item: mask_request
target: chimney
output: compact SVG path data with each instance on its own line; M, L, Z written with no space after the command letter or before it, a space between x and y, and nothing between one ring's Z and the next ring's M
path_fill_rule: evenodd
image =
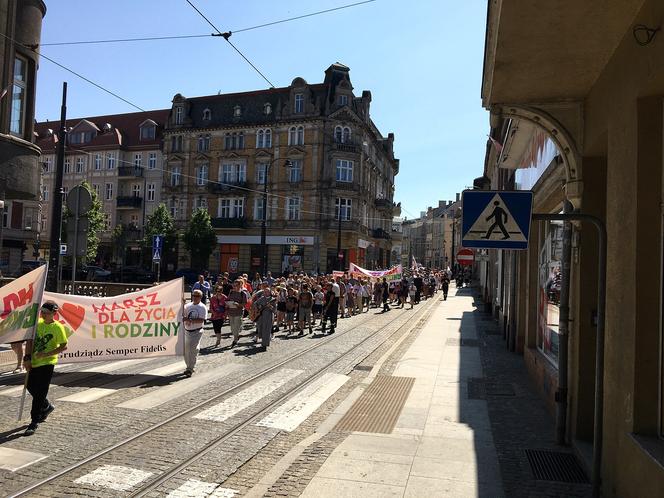
M460 200L460 193L456 193L456 202L459 202Z

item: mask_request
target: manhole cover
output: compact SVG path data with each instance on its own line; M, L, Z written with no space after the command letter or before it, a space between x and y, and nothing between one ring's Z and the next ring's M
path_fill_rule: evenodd
M583 469L574 455L569 453L551 451L547 450L525 450L533 475L536 480L576 483L587 483L588 479Z

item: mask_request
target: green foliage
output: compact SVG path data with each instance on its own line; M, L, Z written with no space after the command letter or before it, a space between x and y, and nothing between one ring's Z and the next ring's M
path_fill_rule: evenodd
M211 219L209 213L206 209L200 208L194 212L194 213L187 229L184 234L183 239L185 246L191 255L192 265L195 268L202 269L206 267L212 252L216 243L216 235L211 223Z
M152 237L155 235L164 235L164 253L174 245L176 232L173 218L165 204L161 203L151 214L147 216L145 227L145 245L151 247L152 243Z
M91 207L86 214L88 219L89 225L87 233L87 247L85 260L89 263L95 260L100 241L99 237L105 226L104 215L102 203L95 192L87 181L79 183L91 193L92 203ZM67 227L69 223L74 223L73 214L66 206L63 206L62 223L62 230L61 241L67 242Z

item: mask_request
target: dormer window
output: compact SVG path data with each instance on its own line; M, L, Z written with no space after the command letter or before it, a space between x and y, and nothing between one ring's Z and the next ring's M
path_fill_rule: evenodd
M241 109L242 108L238 105L234 107L234 117L240 117L242 113Z
M154 140L156 135L156 127L153 125L145 125L140 128L140 140Z
M205 121L207 121L211 120L211 110L209 109L205 109L203 112L203 117L201 118Z
M304 112L304 95L299 93L295 95L294 112L296 113L300 113Z
M337 98L337 103L339 106L343 106L348 105L348 96L346 95L338 95Z
M264 106L264 114L267 115L271 114L272 112L272 105L269 103L265 103Z
M180 126L183 122L183 118L184 112L183 107L179 106L175 108L175 124Z
M69 143L74 144L82 144L90 142L94 136L94 131L83 131L81 132L71 133L68 138Z

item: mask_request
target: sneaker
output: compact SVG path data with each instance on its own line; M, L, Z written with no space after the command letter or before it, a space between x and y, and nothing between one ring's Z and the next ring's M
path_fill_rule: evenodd
M304 335L304 331L302 330L301 329L297 335L299 337L303 336Z
M49 405L43 412L41 416L39 421L40 423L46 421L47 417L53 412L55 408L54 405L50 404Z
M329 332L329 334L333 334L335 333L335 329L333 328L331 328Z
M38 424L35 422L33 422L29 424L29 425L26 429L23 435L27 437L28 436L32 436L36 431L38 427Z
M193 372L192 370L186 369L183 374L184 374L184 376L188 378L192 376Z

